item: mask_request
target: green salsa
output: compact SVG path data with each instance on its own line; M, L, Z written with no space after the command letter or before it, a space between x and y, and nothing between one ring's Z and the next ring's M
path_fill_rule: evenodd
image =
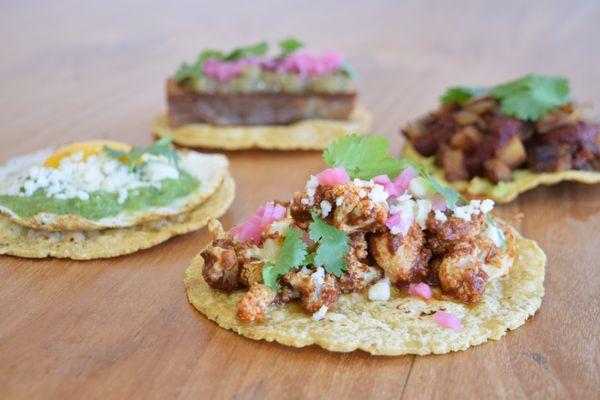
M78 198L64 199L59 199L48 197L43 189L39 189L30 196L22 196L0 195L0 205L10 209L20 217L25 218L44 212L61 215L72 214L80 215L91 220L95 220L116 215L122 212L132 212L154 207L168 206L176 199L189 195L199 187L200 182L186 171L181 170L178 179L168 178L160 181L160 188L152 187L146 187L129 190L127 198L123 203L119 204L118 199L118 193L112 193L103 191L91 192L88 200L82 200Z

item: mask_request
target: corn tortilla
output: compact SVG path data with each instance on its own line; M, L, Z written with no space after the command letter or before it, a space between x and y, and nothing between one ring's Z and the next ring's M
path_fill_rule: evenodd
M435 157L425 157L419 154L410 143L405 143L403 150L403 156L428 170L432 175L435 178L443 184L472 197L482 197L489 198L500 204L511 202L520 194L541 185L551 185L559 183L563 181L572 181L589 184L600 183L600 172L592 171L570 170L558 172L544 173L538 173L523 169L512 171L513 180L508 182L500 182L496 185L487 179L479 177L475 177L468 181L463 181L447 182L444 177L444 170L435 165Z
M200 229L205 226L208 220L223 215L232 203L235 193L235 183L230 175L226 175L224 180L214 194L193 210L164 219L146 222L132 227L108 229L97 231L65 232L50 232L31 229L20 226L4 216L0 216L0 254L31 258L42 258L49 257L85 260L114 257L131 253L154 246L172 237Z
M240 291L228 293L209 288L202 276L203 260L199 255L195 257L186 272L184 282L190 302L201 312L220 326L255 340L275 341L288 346L301 347L315 344L330 351L347 352L359 349L375 355L438 354L462 350L485 342L490 339L498 340L509 330L517 329L539 308L544 294L545 254L534 241L525 239L514 230L516 241L516 254L515 261L508 279L489 282L482 302L471 306L448 300L431 300L426 302L401 294L395 288L388 302L369 301L364 293L347 294L341 295L335 308L328 312L324 320L314 321L298 304L290 303L283 306L272 305L264 320L254 324L245 324L236 319L236 305L244 293ZM450 312L460 317L463 327L460 332L438 326L431 315L438 310Z
M152 130L153 134L159 137L171 135L174 143L182 146L231 150L238 150L256 148L274 150L324 150L331 141L349 134L366 134L370 128L372 117L368 111L361 107L356 107L349 121L344 121L320 119L306 120L283 126L214 126L206 124L190 124L175 128L170 127L168 123L168 116L164 114L157 116L153 123Z
M40 213L27 217L21 217L8 208L0 205L0 213L5 215L14 222L27 228L58 232L71 231L95 231L103 229L129 227L153 220L158 220L177 215L194 209L212 195L222 183L224 177L228 172L228 160L225 156L218 154L206 154L185 151L180 153L183 163L191 164L186 169L201 182L198 188L188 195L177 199L167 206L147 208L131 212L123 211L116 215L105 217L98 220L91 220L83 216L74 214L66 214ZM51 154L53 150L47 149L43 151L9 160L7 166L0 168L0 177L4 175L10 176L16 173L12 169L22 172L35 165L42 165L47 153Z

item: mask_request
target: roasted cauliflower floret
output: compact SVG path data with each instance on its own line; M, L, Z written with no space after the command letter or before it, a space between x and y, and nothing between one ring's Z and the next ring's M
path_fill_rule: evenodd
M485 258L485 254L473 243L462 242L454 246L441 261L439 268L439 280L443 292L465 303L473 303L479 301L485 290L488 280L488 275L484 269L484 262L481 258Z
M428 268L427 264L431 254L429 250L424 247L425 239L420 227L417 223L413 223L406 236L400 234L394 235L389 232L373 235L370 240L370 251L378 265L384 270L386 276L396 285L422 281L428 276Z
M347 233L360 232L375 232L384 230L388 212L386 200L378 200L382 187L376 188L372 186L360 186L352 182L333 186L318 186L311 197L306 191L296 193L290 208L290 213L299 227L306 229L312 220L310 211L314 206L319 212L319 216L337 228Z
M209 221L209 231L214 240L201 254L204 261L203 276L205 280L211 287L227 291L231 291L241 287L242 283L240 276L240 263L237 256L235 246L234 239L223 231L221 224L215 220Z
M483 228L486 224L486 218L484 214L472 215L470 221L454 216L447 212L445 222L435 218L435 212L430 212L426 221L426 226L431 235L429 239L435 254L449 250L450 247L457 243L466 242L473 240L481 234Z
M292 289L299 292L302 306L310 313L315 313L323 306L329 306L337 301L339 290L337 280L335 276L326 272L320 267L313 270L309 270L305 267L301 271L296 270L288 272L283 278L284 282L289 285Z
M253 284L248 291L240 301L237 306L237 318L246 322L253 322L262 319L268 306L273 302L276 294L274 290L262 284Z

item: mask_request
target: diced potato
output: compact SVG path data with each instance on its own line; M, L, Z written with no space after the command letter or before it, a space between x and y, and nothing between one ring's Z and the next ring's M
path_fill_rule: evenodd
M466 107L468 110L480 115L492 110L497 106L497 101L492 98L487 97L485 98L481 98L474 100L466 105Z
M508 167L512 169L520 166L525 162L527 157L525 149L521 140L517 136L513 136L510 140L505 146L496 152L496 158Z
M467 180L469 177L465 164L465 156L463 151L445 146L440 151L438 155L438 161L444 170L446 179L451 182L461 180Z
M506 165L500 161L496 159L490 159L484 162L484 168L486 175L488 179L495 183L502 181L511 181L511 169Z
M452 147L466 151L471 151L481 142L483 138L483 134L476 128L472 126L466 126L458 132L451 138L450 143Z
M456 112L453 116L456 122L460 125L470 125L475 123L479 120L479 116L475 113L471 111L464 109L463 110Z

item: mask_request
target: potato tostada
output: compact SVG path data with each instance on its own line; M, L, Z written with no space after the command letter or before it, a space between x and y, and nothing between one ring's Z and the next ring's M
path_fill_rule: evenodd
M484 196L503 203L511 201L521 193L537 186L554 184L563 181L576 181L584 183L600 183L600 123L592 113L591 106L574 102L569 99L569 85L566 79L537 75L529 75L522 78L490 88L455 87L448 89L441 99L441 108L407 125L402 131L408 140L403 155L425 168L437 179L470 196Z
M274 56L268 56L268 44L263 42L226 53L216 50L202 51L193 65L184 63L166 84L168 112L155 118L152 131L156 136L172 135L175 143L185 146L233 150L255 148L287 150L298 149L324 149L331 140L350 133L366 132L369 128L371 117L367 111L356 105L357 94L354 84L353 74L340 53L328 51L318 55L305 51L302 43L295 39L291 38L279 42L279 52Z
M253 339L262 339L298 347L316 344L328 350L345 352L360 349L374 354L389 355L442 353L460 350L503 336L507 330L519 327L541 306L546 256L535 242L524 238L511 226L491 216L494 203L490 199L465 202L458 193L441 185L426 172L411 164L388 156L386 138L347 136L332 143L323 155L330 168L311 176L303 190L296 193L290 202L270 201L246 221L226 231L216 219L208 222L213 241L195 257L185 274L185 285L190 302L201 312L221 326Z
M209 218L221 216L230 205L234 196L234 183L228 171L228 159L221 155L200 153L192 151L177 151L169 144L170 138L164 138L148 147L138 148L119 142L99 141L76 143L56 149L45 149L29 155L13 159L0 169L0 254L37 258L52 257L79 259L105 258L126 254L155 245L175 235L186 233L204 226Z

